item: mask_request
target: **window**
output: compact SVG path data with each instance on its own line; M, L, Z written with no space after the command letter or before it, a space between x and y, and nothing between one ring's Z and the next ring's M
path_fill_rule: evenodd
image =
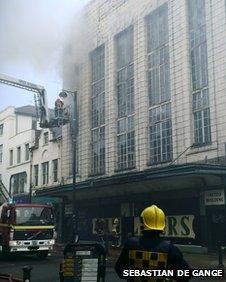
M10 161L9 165L12 166L13 164L13 149L11 149L10 152Z
M42 179L43 185L44 185L48 184L49 180L49 162L44 162L46 163L42 163Z
M4 135L3 134L3 124L0 124L0 136Z
M0 163L2 163L3 159L3 145L0 145Z
M208 89L203 89L202 91L194 92L193 95L193 103L194 123L194 137L195 137L194 141L196 145L206 144L211 143L210 121L210 119L209 100Z
M167 162L171 160L172 158L172 129L171 118L170 103L157 107L153 108L149 111L150 127L149 131L150 135L150 164L155 164L163 162Z
M29 147L29 143L25 144L25 161L29 160L29 152L30 154Z
M92 165L91 170L92 174L104 174L105 172L105 127L103 126L104 127L99 127L93 130L92 131L91 141L92 155Z
M149 104L149 156L150 164L152 165L172 160L172 134L171 111L171 105L170 101L171 97L170 88L170 75L169 71L170 67L169 56L169 42L168 19L168 8L167 4L163 4L149 15L147 18L147 30L148 46L147 50L148 54L148 82Z
M53 160L53 181L56 182L58 181L58 159L54 159L56 160Z
M117 61L117 89L118 111L118 118L124 117L134 113L134 82L133 49L133 28L129 28L116 36Z
M38 182L39 172L39 165L34 165L34 185L37 186L38 186Z
M161 103L170 100L170 71L169 54L169 44L168 21L168 7L166 3L153 12L148 16L147 20L148 56L148 85L149 101L150 107Z
M17 147L17 163L20 163L21 161L21 147Z
M11 190L13 195L20 194L27 192L26 190L27 186L27 173L25 172L21 172L23 173L16 174L11 176L10 183L10 192Z
M134 120L134 116L130 116L130 117L118 120L117 139L117 145L118 157L117 161L118 165L118 170L120 170L131 169L135 167L135 153L134 155L135 149L135 145Z
M49 132L45 132L43 135L43 145L47 145L49 141Z
M133 59L134 61L133 38L133 28L131 27L119 33L116 37L116 51L117 57L116 61L117 69L117 92L118 114L118 119L117 121L118 125L117 136L117 170L123 170L130 169L135 167L135 142L134 119L134 66Z
M96 175L105 174L105 51L104 44L96 49L91 53L91 67L92 71L91 94L91 110L92 108L91 115L91 174Z
M211 143L211 132L210 117L209 100L208 77L208 63L207 54L206 31L205 0L188 0L189 28L190 57L191 70L192 90L193 109L194 125L194 144L198 146L206 145Z

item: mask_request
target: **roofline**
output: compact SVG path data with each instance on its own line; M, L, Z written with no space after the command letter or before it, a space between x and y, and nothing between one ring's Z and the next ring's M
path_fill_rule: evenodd
M15 114L17 115L28 116L32 117L36 117L36 114L28 113L20 112L15 109Z

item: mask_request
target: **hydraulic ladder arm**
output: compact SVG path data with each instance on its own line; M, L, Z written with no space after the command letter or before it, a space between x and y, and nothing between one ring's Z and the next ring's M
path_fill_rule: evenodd
M49 115L49 111L47 103L46 92L46 91L43 86L37 85L23 80L12 78L12 77L0 74L0 83L2 83L11 86L17 87L35 93L36 102L37 100L36 107L36 113L38 118L40 122L40 127L46 128L47 127L51 127Z

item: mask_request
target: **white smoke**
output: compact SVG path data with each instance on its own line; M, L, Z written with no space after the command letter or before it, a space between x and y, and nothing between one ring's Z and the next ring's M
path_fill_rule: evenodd
M74 19L79 15L81 7L88 1L70 0L0 0L0 63L2 67L19 63L30 64L36 70L43 73L52 69L60 69L61 65L61 57L69 36L68 33L71 29L71 24L74 23ZM79 26L73 28L79 28Z
M46 88L50 107L54 104L55 99L57 95L62 88L62 73L64 54L66 48L73 39L73 33L78 30L78 35L81 28L81 23L79 19L83 8L90 0L0 0L0 73L25 80L42 85ZM9 105L20 106L27 104L32 104L32 99L30 93L22 93L21 89L5 86L1 83L0 88L0 98L1 96L0 111Z

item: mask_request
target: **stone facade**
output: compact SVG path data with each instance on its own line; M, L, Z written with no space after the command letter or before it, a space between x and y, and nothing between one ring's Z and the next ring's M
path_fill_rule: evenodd
M77 142L78 158L78 166L77 181L83 181L90 178L91 150L91 70L90 53L103 44L105 45L105 172L104 176L111 176L116 174L117 152L117 100L116 77L116 52L115 39L116 35L133 25L134 47L134 72L135 138L135 171L141 171L149 168L149 117L148 78L147 31L146 17L167 2L168 8L168 18L170 79L172 134L173 155L170 162L153 164L153 167L167 166L172 162L176 164L181 164L197 162L212 162L217 163L225 161L226 128L226 113L225 108L226 104L225 55L226 31L225 0L205 0L206 36L208 67L208 77L211 142L194 147L194 118L192 108L192 94L191 61L189 47L189 23L188 2L179 0L172 1L158 0L148 0L138 1L134 0L110 1L93 0L85 7L81 33L77 33L74 41L71 37L71 51L65 56L64 73L64 89L78 90L78 125L79 129ZM63 130L62 159L62 176L67 184L73 180L70 176L72 158L70 152L70 129L67 124Z

